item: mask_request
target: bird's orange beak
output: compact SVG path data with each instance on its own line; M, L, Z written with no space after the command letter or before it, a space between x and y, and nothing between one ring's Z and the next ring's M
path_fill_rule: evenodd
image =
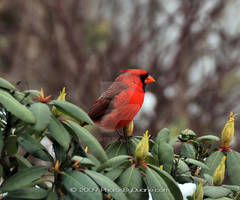
M149 75L145 80L144 82L147 84L148 83L155 82L155 79L151 76Z

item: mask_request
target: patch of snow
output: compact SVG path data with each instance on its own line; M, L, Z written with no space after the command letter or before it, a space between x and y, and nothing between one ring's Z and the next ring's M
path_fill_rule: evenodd
M184 200L188 200L187 199L188 196L192 196L196 189L196 185L194 183L190 183L180 184L178 182L178 185L182 193L183 197ZM149 199L147 200L153 200L151 193L149 191L148 195L149 193Z
M148 192L149 195L149 199L147 200L153 200L152 196L150 192Z
M189 183L179 184L178 182L178 185L182 193L183 197L184 200L187 200L187 196L192 196L196 189L196 185L193 183Z

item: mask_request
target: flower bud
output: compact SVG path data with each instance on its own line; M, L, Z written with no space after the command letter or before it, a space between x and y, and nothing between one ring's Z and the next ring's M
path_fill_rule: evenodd
M222 141L222 145L225 146L229 146L234 136L234 118L235 116L231 111L229 119L225 125L223 130L222 133L221 139Z
M134 126L133 119L128 125L123 128L123 130L124 136L128 137L132 136L133 130L134 130Z
M57 99L58 100L60 100L65 101L66 93L66 91L65 86L60 93Z
M224 179L225 169L225 164L226 156L224 156L221 160L220 164L218 166L215 171L213 175L213 184L217 186L217 185L221 185Z
M58 100L65 101L66 94L65 87L64 87L60 93L57 99ZM63 113L61 112L54 106L53 105L52 111L55 116L59 116Z
M196 189L196 190L193 195L193 199L196 200L203 200L203 183L201 180L199 184Z
M150 135L148 135L148 130L147 130L144 135L143 137L137 146L136 149L135 155L136 159L137 160L141 161L145 159L149 150L149 139Z

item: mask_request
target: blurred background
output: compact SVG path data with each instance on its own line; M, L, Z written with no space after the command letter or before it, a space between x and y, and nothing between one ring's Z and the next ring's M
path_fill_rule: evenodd
M143 108L135 120L135 135L141 135L147 128L154 137L161 128L167 127L171 130L173 135L186 128L192 129L197 135L212 134L220 135L223 127L228 118L230 110L240 114L240 2L236 0L180 0L114 0L110 1L104 0L29 0L0 0L0 75L13 83L21 82L19 89L37 89L44 88L46 95L58 96L60 90L65 86L68 94L66 99L86 110L92 105L105 87L118 75L120 69L136 67L147 70L157 81L153 84L148 85ZM237 116L235 139L233 143L234 149L239 149L240 116Z

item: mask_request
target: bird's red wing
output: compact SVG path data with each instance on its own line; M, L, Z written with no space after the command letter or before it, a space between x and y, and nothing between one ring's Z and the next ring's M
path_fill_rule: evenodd
M114 82L97 100L93 106L89 109L88 114L91 118L92 120L96 121L101 120L101 119L105 114L109 113L113 109L113 105L112 103L115 97L121 92L128 87L125 86L125 85L120 82Z

